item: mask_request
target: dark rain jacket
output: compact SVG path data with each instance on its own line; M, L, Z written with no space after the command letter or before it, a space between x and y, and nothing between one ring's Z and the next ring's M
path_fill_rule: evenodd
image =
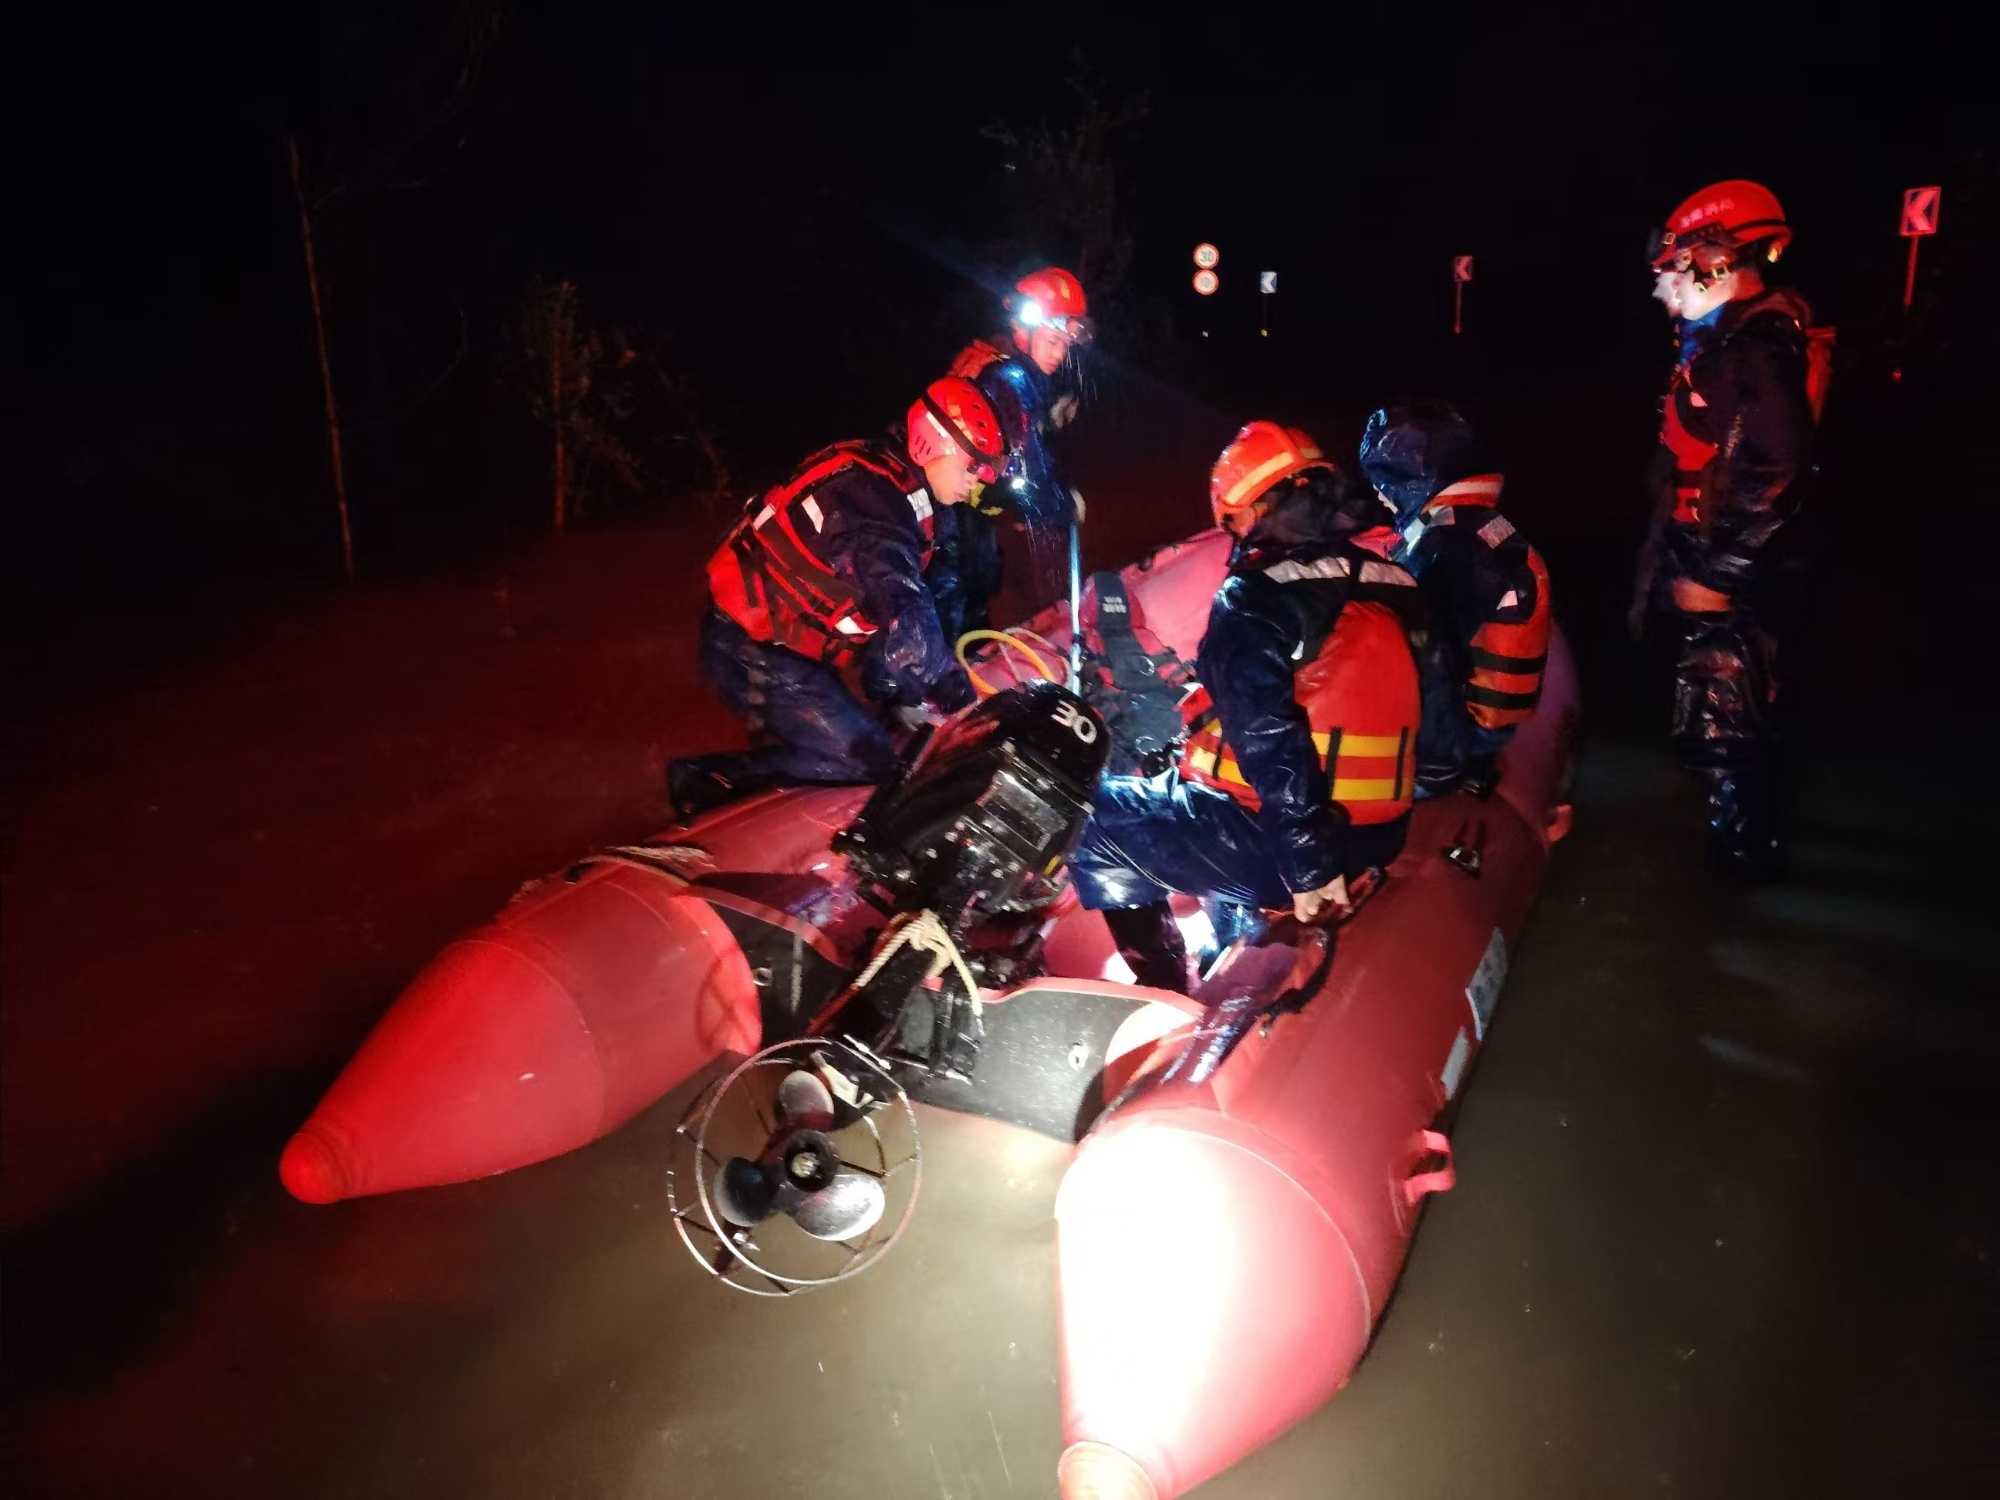
M1666 538L1673 569L1681 576L1726 594L1740 594L1753 580L1761 554L1796 511L1812 459L1814 416L1808 388L1810 310L1796 293L1784 290L1727 305L1713 324L1684 326L1682 359L1666 399L1673 405L1663 424L1663 448L1655 471L1656 503L1675 517ZM1676 508L1672 474L1699 459L1698 496ZM1677 423L1685 436L1678 449L1668 435Z
M945 642L953 646L964 632L991 627L991 601L998 593L1004 577L1004 560L992 516L970 503L941 509L936 518L936 548L924 578L933 597Z
M1297 494L1280 503L1236 549L1226 581L1215 596L1196 668L1245 780L1259 794L1258 829L1288 891L1315 891L1346 870L1347 813L1330 796L1326 773L1304 709L1294 695L1294 671L1314 657L1349 599L1375 598L1392 605L1409 629L1422 627L1421 606L1410 586L1383 587L1359 581L1380 555L1355 543L1355 507L1339 508ZM1263 571L1283 561L1312 562L1343 555L1351 561L1349 576L1278 584Z
M859 653L857 665L865 694L885 706L916 706L928 701L949 712L972 701L972 688L945 640L923 573L933 547L929 527L933 501L922 485L922 474L901 457L901 465L913 468L914 482L908 490L886 475L859 463L850 463L815 483L810 498L817 513L807 545L823 563L858 589L867 617L879 627Z
M1053 448L1058 384L1009 342L980 340L967 347L953 363L950 373L972 379L993 406L1012 455L1007 473L989 489L987 498L1017 510L1027 528L1034 575L1031 585L1035 597L1040 597L1066 578L1067 536L1074 510L1070 490Z
M1384 409L1368 421L1359 461L1366 477L1390 502L1401 537L1393 556L1418 579L1431 629L1418 654L1424 685L1424 721L1420 741L1420 779L1432 787L1455 780L1472 760L1492 753L1511 736L1512 729L1485 727L1469 711L1469 697L1480 684L1478 663L1491 663L1478 638L1546 614L1543 581L1527 541L1504 521L1494 530L1501 475L1475 473L1482 465L1470 427L1457 412L1441 402L1419 401Z

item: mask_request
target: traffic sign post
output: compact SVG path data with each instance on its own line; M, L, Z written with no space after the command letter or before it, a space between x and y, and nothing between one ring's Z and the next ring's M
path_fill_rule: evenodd
M1455 335L1462 334L1463 287L1473 279L1474 257L1470 255L1453 256L1452 270L1454 285L1454 324L1453 331Z
M1198 295L1205 298L1214 295L1219 285L1219 279L1214 269L1219 262L1219 248L1212 243L1204 241L1197 244L1193 251L1192 257L1197 270L1192 280L1193 288ZM1208 329L1204 326L1201 336L1208 337ZM1205 313L1202 322L1206 323Z
M1937 233L1942 188L1934 186L1907 188L1904 193L1900 233L1910 241L1903 304L1906 312L1912 304L1919 248L1922 239Z

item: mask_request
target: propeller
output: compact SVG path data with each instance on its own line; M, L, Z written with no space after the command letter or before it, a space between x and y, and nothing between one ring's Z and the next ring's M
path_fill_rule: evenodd
M886 1190L874 1176L845 1166L836 1144L826 1132L836 1119L834 1096L816 1072L795 1068L780 1081L776 1104L779 1123L759 1160L732 1155L716 1172L712 1195L719 1216L740 1228L752 1228L781 1211L813 1238L832 1241L848 1240L874 1227L886 1208Z

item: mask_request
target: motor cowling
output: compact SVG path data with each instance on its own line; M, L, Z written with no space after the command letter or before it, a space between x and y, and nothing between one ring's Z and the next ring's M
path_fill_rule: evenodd
M1083 828L1110 747L1105 722L1080 697L1053 683L1037 682L1004 690L937 729L909 768L886 782L834 843L860 874L876 885L886 906L898 911L931 910L950 926L1012 908L1069 853Z

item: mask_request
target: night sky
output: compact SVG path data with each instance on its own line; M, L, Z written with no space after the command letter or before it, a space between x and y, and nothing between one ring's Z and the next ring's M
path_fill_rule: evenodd
M50 257L27 304L30 389L53 398L19 583L112 588L120 608L153 609L337 570L317 377L284 145L295 131L315 195L336 377L346 410L356 535L364 572L534 534L544 505L545 441L496 372L505 327L532 277L571 281L596 324L623 330L671 368L745 489L824 441L878 429L966 338L991 326L993 299L1023 253L1076 261L1079 241L1023 200L1018 155L981 128L1075 125L1079 67L1107 110L1137 115L1104 155L1129 266L1090 288L1103 316L1094 374L1111 434L1154 419L1131 408L1135 388L1197 403L1227 430L1259 402L1339 431L1367 407L1409 388L1446 389L1516 448L1550 452L1562 429L1646 413L1670 344L1639 259L1647 229L1687 192L1719 176L1754 175L1776 188L1796 225L1795 278L1842 332L1844 370L1936 369L1936 402L1958 400L1993 324L1974 272L1993 217L1992 117L1952 66L1947 33L1831 20L1663 17L1650 27L1592 33L1523 20L1297 36L1276 23L1231 22L1208 68L1104 22L1014 30L1062 41L997 47L994 67L929 72L887 52L717 76L675 72L687 59L740 60L748 38L698 40L688 16L646 7L322 6L253 23L151 18L103 38L33 133ZM1899 190L1942 183L1944 234L1927 247L1916 319L1900 316ZM672 464L645 493L602 497L601 520L676 516ZM1187 289L1197 239L1221 245L1223 292L1205 304ZM1477 256L1464 339L1450 339L1450 255ZM1271 339L1259 340L1255 271L1280 271Z

